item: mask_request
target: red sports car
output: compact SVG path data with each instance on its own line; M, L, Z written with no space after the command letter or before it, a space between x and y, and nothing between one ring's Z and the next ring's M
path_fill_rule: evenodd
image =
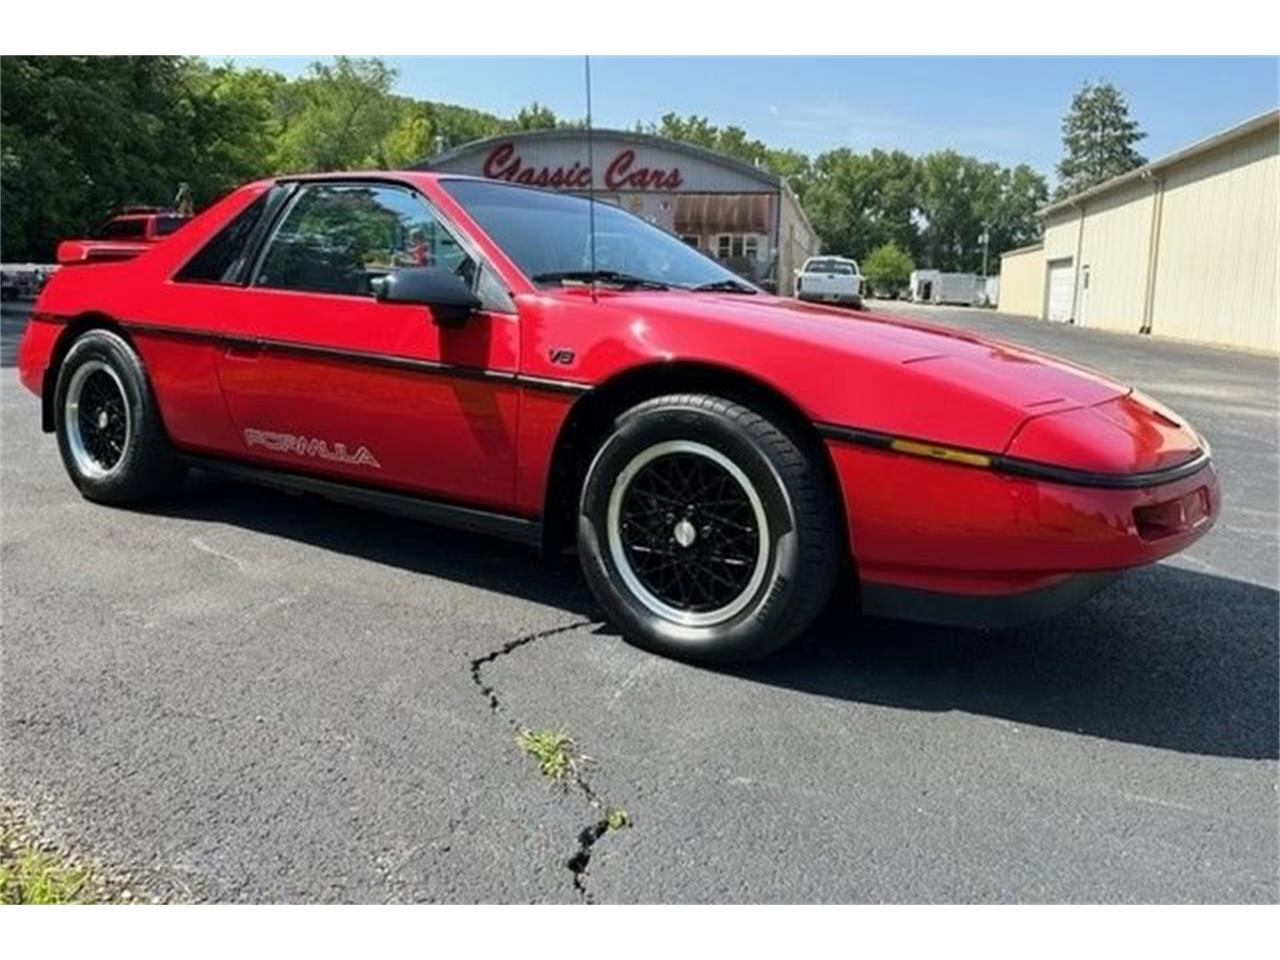
M512 538L555 551L576 547L587 581L614 624L635 643L677 657L729 662L779 649L808 626L837 589L855 592L865 613L956 624L1005 625L1053 613L1088 595L1123 569L1152 562L1184 548L1210 528L1221 503L1207 445L1181 418L1150 399L1076 366L1027 350L915 322L824 308L767 295L675 238L605 203L497 182L421 172L279 177L233 192L164 243L123 262L70 264L43 291L20 348L21 381L42 399L44 429L55 432L68 473L86 498L112 504L138 503L169 490L188 464Z

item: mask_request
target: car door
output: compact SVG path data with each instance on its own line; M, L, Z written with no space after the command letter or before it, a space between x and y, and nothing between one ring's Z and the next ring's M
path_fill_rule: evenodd
M461 502L503 508L510 504L514 480L519 336L517 314L488 268L417 191L387 182L314 181L301 184L279 216L222 323L224 339L218 358L219 379L242 444L241 457L261 464ZM484 307L463 320L434 315L427 306L379 301L374 296L374 281L404 266L437 266L458 273L479 293Z

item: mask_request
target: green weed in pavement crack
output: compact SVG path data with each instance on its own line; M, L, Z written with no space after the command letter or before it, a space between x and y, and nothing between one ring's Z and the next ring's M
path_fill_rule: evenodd
M565 730L538 730L520 725L506 713L495 686L484 679L484 668L500 658L536 641L589 626L592 621L581 620L522 636L470 661L471 676L480 693L488 702L491 712L502 717L517 731L516 746L537 760L540 774L553 784L567 788L571 785L579 790L591 808L603 816L579 832L577 849L564 865L571 871L574 889L585 903L594 903L593 897L586 886L586 875L595 844L607 834L630 826L629 814L621 808L606 805L583 774L583 765L591 759L579 752L571 735Z

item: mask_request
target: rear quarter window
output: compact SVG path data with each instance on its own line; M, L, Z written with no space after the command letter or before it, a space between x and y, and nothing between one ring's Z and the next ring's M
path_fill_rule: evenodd
M242 265L241 256L254 229L265 214L272 191L266 191L213 236L172 278L178 282L227 283L235 282L237 273Z

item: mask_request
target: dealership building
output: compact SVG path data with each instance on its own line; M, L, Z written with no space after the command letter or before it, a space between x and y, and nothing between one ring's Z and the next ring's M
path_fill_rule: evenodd
M617 205L674 234L744 276L789 295L793 292L795 270L820 248L817 235L785 180L763 169L710 150L646 134L603 130L593 132L590 145L584 129L514 133L470 143L420 162L415 168L477 176L584 195L592 188L598 199Z
M998 307L1000 311L1091 327L1280 353L1280 111L1271 111L1042 209L1043 242L1002 254Z

